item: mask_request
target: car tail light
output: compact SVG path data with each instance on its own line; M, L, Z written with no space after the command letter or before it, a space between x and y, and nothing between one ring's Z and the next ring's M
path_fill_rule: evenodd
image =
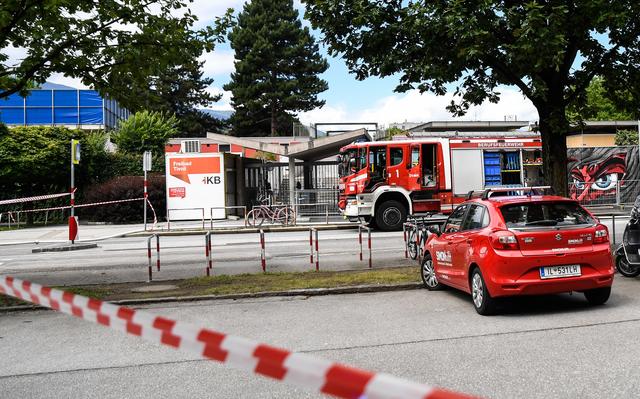
M596 226L595 231L594 238L594 242L595 244L600 243L604 243L608 242L608 230L606 226L600 224Z
M515 250L519 249L519 245L516 237L514 233L504 230L494 232L491 236L491 241L492 245L495 249L508 250Z

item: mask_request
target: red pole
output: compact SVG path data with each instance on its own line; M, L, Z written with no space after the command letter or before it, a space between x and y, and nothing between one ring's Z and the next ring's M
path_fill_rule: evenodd
M148 267L148 282L152 282L152 268L151 249L151 242L152 236L151 236L147 239L147 243Z
M160 271L160 242L159 235L156 234L156 240L157 258L157 271Z
M372 254L371 235L371 230L369 227L368 232L368 239L369 257L369 267L371 270L372 266Z
M359 256L361 261L363 260L363 256L362 239L362 228L360 225L358 229L359 236L360 252Z
M309 230L309 235L310 253L310 263L312 266L314 262L313 249L313 231L311 227Z
M319 247L318 232L319 231L315 230L315 243L316 257L316 261L315 265L316 267L316 271L319 271Z
M261 254L261 265L263 272L266 272L266 263L265 244L264 232L261 228L260 230L260 234Z
M406 225L403 225L403 238L405 245L405 258L409 259L408 258L408 249L407 234Z

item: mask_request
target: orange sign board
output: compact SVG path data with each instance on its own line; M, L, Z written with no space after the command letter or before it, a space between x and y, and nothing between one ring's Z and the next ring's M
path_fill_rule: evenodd
M189 158L171 158L170 163L170 175L171 175L187 183L190 183L189 174L205 174L220 173L220 157L191 157Z

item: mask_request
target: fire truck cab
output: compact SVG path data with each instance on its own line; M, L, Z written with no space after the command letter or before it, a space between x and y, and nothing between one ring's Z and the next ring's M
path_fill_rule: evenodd
M346 218L361 219L383 230L400 230L408 215L420 216L429 213L450 213L455 205L462 202L469 191L500 187L540 186L543 182L540 136L532 134L526 136L466 137L428 137L422 138L408 137L390 141L356 143L343 147L340 154L340 196L339 205Z
M416 215L451 211L453 203L450 169L449 140L441 137L415 141L384 141L351 144L342 148L339 157L340 193L339 205L345 217L352 220L363 219L381 230L398 230L406 220L407 214Z

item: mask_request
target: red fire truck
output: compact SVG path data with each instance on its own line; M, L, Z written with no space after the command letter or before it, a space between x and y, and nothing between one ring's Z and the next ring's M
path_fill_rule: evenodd
M409 215L423 215L431 213L449 213L457 203L462 202L469 191L482 189L486 187L516 187L541 185L543 177L541 171L541 142L538 136L522 137L484 138L408 138L401 140L355 143L342 148L339 155L340 193L339 206L345 216L352 220L362 219L383 230L399 230Z

